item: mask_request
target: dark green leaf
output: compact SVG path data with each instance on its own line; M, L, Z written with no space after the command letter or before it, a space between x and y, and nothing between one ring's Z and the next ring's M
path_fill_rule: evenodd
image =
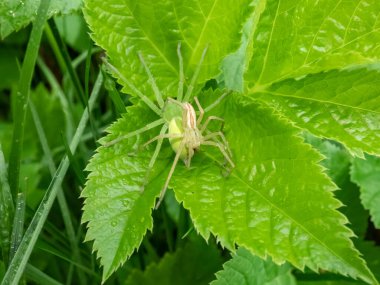
M353 160L353 163L351 171L352 180L360 186L361 193L360 197L364 207L370 211L371 217L376 227L380 229L380 158L372 156L367 155L365 160L357 158Z
M271 261L270 259L266 260L261 259L253 255L247 250L243 248L239 248L231 260L223 264L224 270L216 273L217 280L212 282L211 285L227 285L231 284L242 285L279 285L283 284L290 285L296 285L296 280L291 274L292 267L286 264L279 266Z
M158 264L152 264L144 271L136 270L132 271L127 280L126 285L154 285L158 284L163 285L175 285L179 284L184 285L191 285L195 284L200 285L207 285L213 278L215 272L221 268L222 262L219 252L213 245L208 245L203 241L199 242L192 242L188 244L183 248L178 249L174 253L165 255Z

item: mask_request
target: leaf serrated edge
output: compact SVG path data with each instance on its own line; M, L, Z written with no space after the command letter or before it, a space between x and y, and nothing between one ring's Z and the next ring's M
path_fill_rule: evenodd
M339 188L330 178L327 173L327 169L319 163L326 158L325 156L316 150L309 144L304 139L301 134L302 128L298 127L295 123L274 109L265 102L261 100L254 99L243 94L244 99L247 99L247 104L259 103L260 107L271 111L272 115L285 125L293 127L294 129L291 135L303 146L315 156L312 162L315 167L320 170L321 179L323 178L330 183L329 188L325 190L330 193L331 199L335 204L335 208L331 209L335 211L340 225L345 232L344 236L349 245L351 250L356 253L357 259L366 270L367 276L363 274L354 266L337 254L297 222L295 223L317 242L339 259L341 260L357 273L353 278L360 278L370 284L379 284L372 272L368 268L365 261L361 258L362 254L356 249L351 238L355 236L354 232L345 225L349 223L349 219L340 212L336 210L345 205L333 196L333 192L339 189ZM212 233L207 229L204 231L200 229L197 219L192 218L196 231L207 241L211 234L215 236L218 242L222 242L222 239L218 233ZM256 253L252 251L250 245L243 243L237 244L236 238L231 244L221 244L233 252L236 251L235 246L237 245L245 247L256 255ZM193 211L185 204L187 204L185 200L181 201L175 193L177 201L182 202L185 208L190 212L190 217L195 215L191 215ZM305 263L298 265L291 263L296 267L303 271L305 267ZM270 255L267 250L263 256L259 255L262 259L272 255ZM272 260L276 263L281 265L286 260ZM322 268L310 268L317 273L319 269L324 269ZM345 274L338 272L340 275L349 276L347 272ZM285 215L293 221L296 221L287 214ZM212 159L215 159L207 153L205 154ZM253 189L251 189L259 194L261 194ZM236 178L240 180L239 176L234 178ZM283 210L279 210L282 214Z

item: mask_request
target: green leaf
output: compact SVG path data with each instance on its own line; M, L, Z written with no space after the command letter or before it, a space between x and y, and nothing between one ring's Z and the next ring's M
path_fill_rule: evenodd
M274 0L267 0L265 9L260 18L254 37L254 49L249 72L246 78L252 86L266 85L287 78L295 78L307 74L346 67L352 65L362 64L374 62L380 60L380 22L378 18L380 11L380 2L376 0L362 1L337 1L333 0L307 1L290 0L286 1Z
M222 72L223 80L225 85L227 89L243 92L244 88L244 83L243 76L248 67L249 60L252 53L252 44L253 33L256 27L259 16L265 6L265 2L261 1L255 0L252 4L254 8L253 12L244 24L242 31L242 35L239 48L234 53L230 54L223 59L222 66L223 74Z
M322 281L316 280L298 281L297 284L300 285L352 285L365 284L365 283L353 281L340 280L339 278L336 278L337 280Z
M375 154L380 154L380 87L379 80L380 72L374 67L361 68L339 71L332 71L308 76L300 80L289 79L278 83L250 95L258 97L268 103L302 128L306 129L315 135L337 140L343 144L355 155L362 157L363 151Z
M369 210L371 215L372 220L377 228L380 229L380 187L379 189L380 181L380 158L372 156L367 155L365 160L357 158L353 160L351 171L351 175L352 179L356 184L360 186L361 195L360 196L362 202L365 208Z
M88 30L86 26L86 23L84 19L82 14L71 13L67 15L63 15L59 17L55 17L55 21L58 28L60 34L65 41L67 43L73 48L77 51L82 52L87 50L89 46L90 42L90 38L88 34Z
M230 284L249 285L281 285L279 284L295 285L296 281L291 274L292 267L286 264L279 266L274 263L269 259L265 260L253 255L247 250L243 248L239 248L231 260L223 264L224 270L216 273L217 279L210 284L213 285L226 285Z
M11 33L19 30L35 20L40 1L38 0L5 0L0 3L0 39L4 39L6 37ZM52 0L49 8L48 17L59 14L69 14L75 10L79 10L82 2L81 0L72 0L68 1Z
M346 149L334 142L318 138L313 136L309 134L306 134L305 142L309 143L325 156L325 159L320 163L327 169L327 173L332 180L341 188L347 178L351 160L351 156L349 154Z
M220 62L226 55L236 49L241 36L240 32L244 23L252 9L250 5L251 0L229 0L225 1L211 0L190 0L185 2L180 0L164 1L145 0L141 1L129 0L125 1L115 0L105 2L100 0L86 0L84 13L93 33L92 37L97 44L106 50L115 67L127 78L131 80L144 94L151 94L147 76L136 53L141 52L151 71L156 80L159 89L167 96L175 97L177 93L177 84L179 77L179 63L177 53L177 47L180 42L183 60L186 85L188 85L205 48L208 49L199 77L198 84L218 75Z
M244 246L256 255L263 257L269 254L276 263L288 261L297 267L303 269L305 265L315 271L322 269L365 280L369 283L377 283L349 239L354 234L344 225L348 220L336 210L342 204L334 198L332 192L336 187L317 163L323 158L300 138L296 129L273 113L270 109L262 107L247 98L239 98L233 95L224 106L224 110L215 113L225 119L226 135L234 154L233 158L236 166L227 178L223 177L223 171L216 162L221 157L207 149L193 158L191 170L179 165L171 183L177 198L190 213L196 228L204 238L208 239L211 233L216 236L223 246L233 250L235 245Z
M162 180L158 175L167 166L167 153L163 150L151 173L152 181L145 188L143 192L141 191L144 184L144 179L149 161L153 154L152 146L147 149L137 149L138 146L158 134L159 130L153 130L142 135L121 141L111 147L99 147L96 153L86 168L90 172L86 186L82 193L85 200L82 222L88 222L86 241L94 240L93 247L97 252L101 264L104 268L103 273L103 280L107 279L140 245L143 237L148 229L152 230L153 224L151 213L156 198L159 194L162 186ZM154 120L156 115L146 107L134 106L128 108L121 118L108 129L109 135L100 142L110 141L122 135L140 128ZM166 147L170 155L172 151Z
M62 145L62 137L65 133L65 128L66 126L64 118L64 113L61 106L58 96L56 92L50 92L43 86L45 85L39 84L36 89L31 92L30 99L34 104L37 111L42 124L43 129L46 134L49 145L51 149ZM35 126L31 115L28 114L27 124L27 128L31 128L32 136L36 139L38 136L35 130ZM54 120L50 119L52 114L54 114Z
M380 269L379 271L380 265L380 246L371 241L367 241L363 239L361 239L356 243L358 247L363 254L366 260L369 267L373 272L377 279L380 279Z
M321 152L321 153L327 157L321 162L323 166L327 168L327 173L333 180L341 190L336 192L336 197L346 206L339 209L349 220L350 222L349 226L359 238L364 238L367 232L369 214L363 207L360 201L359 195L360 193L359 189L355 184L351 182L349 172L352 158L345 148L335 143L308 135L306 140Z
M208 245L204 241L200 242L193 242L188 244L183 248L178 249L174 253L165 255L158 264L152 264L144 271L136 270L132 271L127 280L126 285L153 285L157 284L164 285L175 285L179 284L184 285L191 285L195 284L200 285L206 285L213 279L215 271L219 270L221 268L222 262L220 255L216 247Z
M13 84L17 83L19 75L19 69L17 63L17 57L18 53L15 51L14 46L7 46L3 45L5 46L0 47L0 60L2 68L0 70L0 78L2 79L0 82L0 90L4 89L5 88L10 88Z

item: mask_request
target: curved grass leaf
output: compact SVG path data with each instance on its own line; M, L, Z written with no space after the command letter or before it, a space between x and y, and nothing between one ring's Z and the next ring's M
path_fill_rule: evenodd
M142 135L121 141L110 147L100 147L86 168L90 172L86 186L82 193L85 200L82 222L88 222L86 241L94 240L93 248L97 251L100 262L103 267L103 280L107 279L139 246L147 230L152 230L153 224L151 212L154 207L156 198L159 194L162 187L161 179L156 177L166 165L165 151L162 152L150 176L154 178L142 193L143 182L149 161L153 153L152 147L139 150L138 146L158 134L158 128ZM133 106L127 109L121 118L108 129L109 134L102 142L109 141L121 135L135 130L156 119L155 114L146 107Z
M187 244L184 248L180 248L173 253L165 255L158 264L152 264L144 271L136 270L132 271L125 284L128 285L154 285L158 284L163 285L175 285L179 284L184 285L207 285L213 278L215 272L221 268L222 262L219 252L214 246L208 245L203 241L199 242L194 242Z
M300 80L289 79L273 85L264 90L251 94L267 102L294 122L300 127L306 129L316 135L336 140L342 143L355 155L362 157L363 151L380 155L380 72L374 67L361 68L339 71L332 71L325 73L310 75Z
M352 65L371 63L380 59L380 22L378 18L380 11L380 2L376 0L362 1L337 1L333 0L305 1L291 0L287 1L277 0L267 0L265 10L261 16L254 37L254 50L247 79L251 85L264 85L279 81L285 78L295 78L307 74L346 67Z
M115 0L105 2L100 0L86 0L85 5L85 16L93 32L92 36L95 42L106 50L114 65L124 76L132 81L144 93L151 93L146 74L136 53L140 51L156 79L158 87L167 96L175 97L177 89L179 63L176 50L180 41L186 80L190 80L205 48L208 49L199 78L199 83L218 75L220 62L226 55L236 49L241 36L240 32L245 21L252 9L250 5L251 0L228 1L208 0L197 0L183 1L179 0L167 1L159 1L147 0L139 1L129 0L125 1Z
M171 183L177 198L189 210L196 228L204 238L208 238L212 232L224 246L232 250L236 244L245 247L262 258L269 254L276 263L288 261L297 267L303 269L305 265L316 271L322 269L362 279L369 283L377 283L349 239L354 234L344 225L348 220L336 210L342 204L334 198L332 192L336 187L326 175L318 164L322 157L298 137L296 129L273 114L269 109L261 107L249 99L233 96L225 105L224 111L218 114L225 119L226 128L225 133L233 151L236 167L228 177L223 178L223 172L214 161L220 160L217 155L207 150L207 155L198 154L193 160L191 170L178 166Z
M376 227L376 228L380 229L380 187L379 189L380 181L380 158L372 156L366 155L366 159L354 159L351 170L351 178L356 184L360 186L361 193L360 197L364 207L370 211L371 217Z
M35 20L40 1L38 0L5 0L0 2L0 39L4 39L6 37L11 33L19 30ZM73 0L67 1L53 0L50 5L48 15L48 17L58 14L68 14L76 10L80 9L82 1L80 0Z
M217 279L210 284L213 285L226 285L230 284L249 285L274 285L281 284L294 285L296 284L296 280L291 274L292 267L286 264L279 266L274 263L269 259L265 260L253 255L247 250L243 248L239 248L231 260L227 262L223 265L224 269L216 273Z

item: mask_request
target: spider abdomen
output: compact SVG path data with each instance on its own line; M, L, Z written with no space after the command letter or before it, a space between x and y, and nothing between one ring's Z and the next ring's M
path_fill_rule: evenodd
M170 120L170 121L168 125L168 131L169 135L177 136L178 134L178 137L169 138L169 141L173 149L177 154L181 147L181 143L183 139L184 134L184 130L182 124L182 118L180 117L175 117ZM180 156L181 159L186 159L188 152L186 147L182 147L182 150Z

